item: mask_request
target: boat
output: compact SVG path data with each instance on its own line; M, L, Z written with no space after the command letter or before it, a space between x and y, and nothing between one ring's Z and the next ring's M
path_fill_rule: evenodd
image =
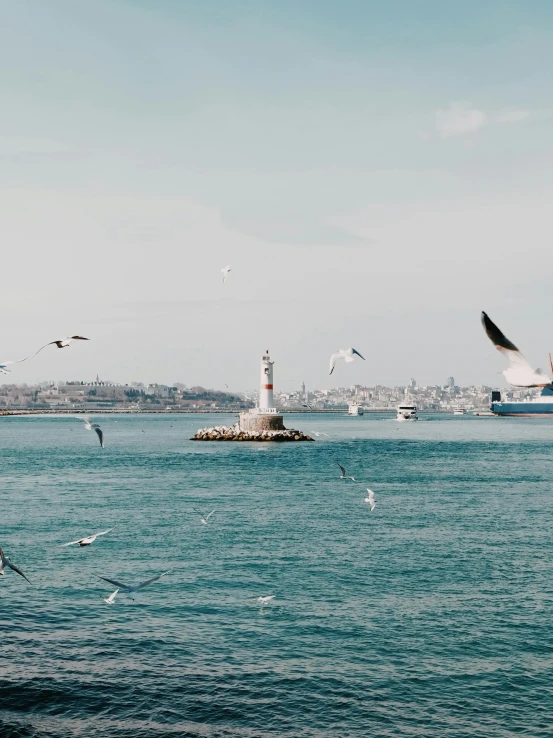
M357 403L353 403L348 406L348 415L358 416L362 416L364 413L363 407Z
M410 405L405 404L401 405L398 405L396 419L399 421L418 420L417 409L415 405Z
M541 417L549 417L553 418L553 390L546 386L542 391L540 395L523 400L502 401L501 392L497 391L492 392L490 409L496 416Z
M465 408L456 408L458 409L454 409L453 414L456 415L463 415L467 414L467 409Z

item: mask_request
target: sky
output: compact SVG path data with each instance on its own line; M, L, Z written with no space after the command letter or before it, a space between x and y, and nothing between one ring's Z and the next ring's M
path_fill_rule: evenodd
M3 0L0 33L0 125L1 361L25 357L48 341L77 333L91 338L61 351L51 346L29 363L19 364L4 382L88 379L174 383L243 390L257 386L259 358L268 347L275 362L275 389L364 385L441 384L452 374L458 384L503 385L504 360L484 335L479 314L484 309L535 366L545 367L550 350L553 211L553 5L547 0L442 2L431 0L97 0ZM341 365L328 377L329 354L353 345L367 360ZM232 270L225 285L219 269L230 263Z

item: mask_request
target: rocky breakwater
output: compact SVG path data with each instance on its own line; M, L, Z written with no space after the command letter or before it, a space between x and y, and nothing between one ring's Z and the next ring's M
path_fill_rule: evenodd
M195 435L189 440L208 441L225 441L282 442L305 441L314 441L311 437L302 433L301 431L291 429L279 430L253 431L241 430L239 422L233 426L218 426L210 428L199 429Z

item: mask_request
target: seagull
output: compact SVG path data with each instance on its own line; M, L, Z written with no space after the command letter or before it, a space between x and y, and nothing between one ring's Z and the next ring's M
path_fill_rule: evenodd
M230 264L220 270L223 275L223 282L225 283L229 272L231 271L231 266Z
M104 599L104 603L105 602L108 604L114 604L115 600L116 597L119 591L119 589L116 589L108 598Z
M195 509L193 510L199 515L200 515L201 522L203 525L207 525L209 518L214 514L215 510L215 509L212 511L204 518L200 512Z
M102 532L97 533L93 535L80 539L64 544L60 544L63 546L68 546L78 544L82 547L90 545L95 541L98 536L101 536L106 534L113 530L113 528Z
M354 477L352 476L347 476L346 473L346 469L341 465L337 462L336 462L340 468L342 473L340 479L346 480L348 479L354 481L355 481Z
M276 597L273 595L269 596L259 596L256 601L262 606L267 605L270 601L274 599Z
M90 418L87 416L78 417L76 416L78 420L83 420L85 424L85 429L90 430L94 430L98 436L100 443L101 447L104 448L103 433L99 424L95 423L91 423Z
M302 407L308 408L308 409L312 411L315 409L308 403L302 403Z
M370 505L370 511L372 512L374 509L376 505L374 493L371 489L367 488L368 496L363 500L366 502Z
M482 312L482 322L485 330L488 336L497 349L508 359L510 366L501 372L509 383L514 386L525 387L548 387L553 388L552 381L543 373L541 369L534 370L527 361L516 346L510 341L506 337L492 321L486 313Z
M30 585L31 583L23 572L6 557L1 547L0 550L0 575L4 575L6 566L22 576Z
M354 355L358 355L361 359L365 360L363 356L356 350L352 348L346 349L340 349L336 352L330 357L330 369L329 374L333 373L335 367L336 361L340 359L344 359L346 363L354 362Z
M113 584L124 594L129 594L138 592L171 572L173 570L168 570L168 571L137 584L127 585L107 577L99 576L99 578Z
M27 358L23 358L25 359L19 360L0 361L0 373L5 374L9 374L11 371L11 369L7 369L7 366L10 365L23 362L27 360Z
M48 346L55 344L58 348L62 348L67 347L71 344L73 340L90 340L90 339L77 335L71 336L62 338L48 343L41 347L31 358L33 358L41 351Z
M328 436L328 434L321 432L312 431L312 434L316 436L316 437L323 436L329 437Z

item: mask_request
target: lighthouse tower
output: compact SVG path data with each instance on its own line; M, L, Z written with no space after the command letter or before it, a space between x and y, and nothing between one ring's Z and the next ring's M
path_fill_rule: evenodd
M258 414L272 414L276 413L276 409L273 396L273 368L274 362L271 361L268 349L261 360L261 366L259 400Z
M283 416L277 413L277 409L274 402L273 389L273 370L274 362L271 360L268 349L260 362L260 381L259 400L258 407L250 409L248 412L241 413L239 424L241 430L250 432L254 431L258 432L284 430Z

